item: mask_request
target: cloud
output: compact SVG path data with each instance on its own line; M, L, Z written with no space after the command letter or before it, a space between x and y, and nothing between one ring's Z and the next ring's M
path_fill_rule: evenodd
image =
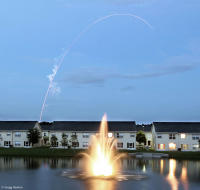
M127 74L119 72L113 72L103 69L82 69L77 72L72 73L68 73L66 77L62 81L76 85L80 86L81 85L98 85L103 84L107 81L112 79L131 80L135 80L148 78L152 78L165 76L172 75L185 72L190 71L196 68L199 64L194 63L188 64L173 64L152 65L151 65L149 71L144 73L139 73L135 74L133 73Z

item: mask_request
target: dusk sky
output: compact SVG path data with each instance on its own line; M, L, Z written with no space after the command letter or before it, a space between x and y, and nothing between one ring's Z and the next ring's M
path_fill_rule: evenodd
M114 16L100 22L89 29L74 45L64 59L63 63L58 71L54 81L54 89L52 88L48 97L42 119L47 121L60 120L100 120L106 111L109 120L129 120L141 123L149 123L153 121L200 121L200 0L194 0L60 0L20 0L14 1L0 0L0 51L1 65L0 74L1 78L0 83L1 91L0 98L0 120L39 120L40 112L44 97L50 81L47 76L51 74L54 66L58 64L59 58L77 35L85 28L97 19L112 14L134 14L146 20L153 28L149 27L140 20L129 16Z

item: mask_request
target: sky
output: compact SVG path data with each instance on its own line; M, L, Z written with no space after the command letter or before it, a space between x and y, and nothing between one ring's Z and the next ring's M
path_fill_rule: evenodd
M0 89L0 120L39 120L41 109L53 70L58 64L61 57L69 46L71 51L64 57L62 64L54 78L53 84L47 99L42 117L42 121L65 120L100 120L104 113L107 113L108 120L122 120L135 121L139 123L149 123L153 121L200 121L200 27L200 0L92 0L20 0L16 1L0 0L0 7ZM129 16L113 16L92 25L95 20L111 14L134 14L148 22L151 28L139 19ZM92 26L71 46L71 44L87 26Z

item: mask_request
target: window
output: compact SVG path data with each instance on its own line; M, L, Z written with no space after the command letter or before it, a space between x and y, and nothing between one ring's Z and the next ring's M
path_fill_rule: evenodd
M169 139L176 139L175 134L174 133L170 133L169 135Z
M72 147L79 147L79 142L72 142Z
M199 135L192 135L192 140L199 140L199 138L200 140Z
M21 143L19 142L15 142L15 147L17 147L21 146Z
M3 134L0 134L0 138L2 135Z
M134 143L127 143L127 148L134 148Z
M174 143L169 143L169 149L171 150L175 150L176 148L176 144Z
M109 132L108 134L108 138L112 138L113 137L113 133Z
M148 140L148 146L151 146L151 142L152 141Z
M161 150L165 150L165 144L158 144L158 149Z
M186 134L183 133L179 136L181 136L181 139L185 139L186 138Z
M4 146L10 146L11 145L11 141L4 141Z
M45 136L46 136L46 133L42 134Z
M83 142L83 147L86 148L88 147L88 142Z
M123 148L123 143L122 142L118 142L117 144L117 148Z
M135 134L130 134L130 137L135 137Z
M192 146L193 150L198 150L199 146L198 144L193 144Z
M188 150L188 144L181 144L181 149L184 150Z
M30 146L30 145L29 141L24 141L24 145L25 147Z
M15 137L21 137L21 133L19 132L15 132Z
M160 135L156 137L159 138L161 139L163 137Z
M89 134L87 133L83 133L83 138L89 138ZM75 135L76 135L76 134L75 133Z
M117 133L116 137L119 138L123 138L122 134L121 136L120 133Z
M11 136L11 133L7 133L7 136Z

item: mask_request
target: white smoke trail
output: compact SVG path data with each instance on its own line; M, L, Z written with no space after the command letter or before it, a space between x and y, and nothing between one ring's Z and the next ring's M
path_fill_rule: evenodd
M55 76L58 70L58 65L54 65L53 69L52 70L52 74L48 75L47 78L48 78L50 83L49 82L50 86L50 91L53 95L59 93L60 93L61 89L60 91L60 87L58 87L56 82L53 82Z
M113 14L107 15L97 19L81 31L64 52L60 57L59 61L58 59L58 64L54 66L54 67L52 71L54 72L48 76L49 80L49 84L45 95L40 114L40 118L39 121L43 120L42 119L42 116L45 108L46 102L49 93L53 88L55 91L54 86L55 88L55 83L53 82L56 75L62 64L65 57L69 52L73 46L74 46L84 33L85 33L93 26L109 18L117 16L126 16L135 18L141 21L151 29L153 29L153 27L144 19L136 15L129 13L124 13L126 14L120 13L115 13Z

